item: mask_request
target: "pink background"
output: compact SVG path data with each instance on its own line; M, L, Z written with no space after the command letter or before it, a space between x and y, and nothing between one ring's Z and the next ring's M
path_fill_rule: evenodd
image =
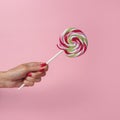
M0 89L0 120L120 120L120 45L120 0L49 0L0 0L0 69L1 71L9 69L25 62L36 61L46 61L56 53L59 51L56 46L58 40L59 34L61 34L65 28L71 27L77 27L83 30L89 38L89 46L86 54L78 58L72 59L68 58L63 54L61 55L50 64L48 73L43 79L41 83L31 88L25 88L20 91L16 89Z

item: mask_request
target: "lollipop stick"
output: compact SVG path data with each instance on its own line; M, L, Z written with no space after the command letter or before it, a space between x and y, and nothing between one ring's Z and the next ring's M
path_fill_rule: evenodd
M24 82L18 89L19 90L25 86Z
M51 62L64 51L62 50L61 50L51 58L45 63L49 64Z
M62 50L61 50L57 53L45 63L49 64L51 62L64 51ZM17 89L19 90L25 86L25 84L23 84Z

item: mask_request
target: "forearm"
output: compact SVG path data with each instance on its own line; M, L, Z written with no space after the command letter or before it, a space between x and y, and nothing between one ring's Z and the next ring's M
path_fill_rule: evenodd
M7 78L6 75L7 77L7 72L3 71L0 71L0 88L5 88L6 86L6 82Z

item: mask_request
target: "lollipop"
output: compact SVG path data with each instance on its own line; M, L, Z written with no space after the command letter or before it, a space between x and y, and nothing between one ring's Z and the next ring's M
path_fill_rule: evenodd
M88 43L86 35L80 30L75 28L69 28L65 30L59 38L59 44L58 42L57 47L61 50L46 62L48 64L53 60L59 55L63 52L69 57L77 57L85 53L86 49L87 49ZM21 88L25 86L25 84L22 84L18 89L20 90Z
M68 28L70 29L66 29L61 36L60 36L58 45L57 45L59 49L64 50L64 51L68 57L77 57L81 55L86 51L88 44L86 35L80 30L75 28Z

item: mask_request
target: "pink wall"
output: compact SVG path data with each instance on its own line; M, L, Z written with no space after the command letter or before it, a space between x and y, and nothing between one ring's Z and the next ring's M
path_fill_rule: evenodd
M87 34L89 41L89 45L87 53L79 58L73 59L68 58L63 54L51 63L49 69L47 76L43 78L42 82L31 88L25 88L20 91L16 89L0 89L0 120L120 120L120 50L120 0L46 0L0 0L0 56L1 54L0 63L0 70L6 70L24 62L37 61L46 61L58 51L56 44L57 44L59 35L65 28L73 26L80 28Z

